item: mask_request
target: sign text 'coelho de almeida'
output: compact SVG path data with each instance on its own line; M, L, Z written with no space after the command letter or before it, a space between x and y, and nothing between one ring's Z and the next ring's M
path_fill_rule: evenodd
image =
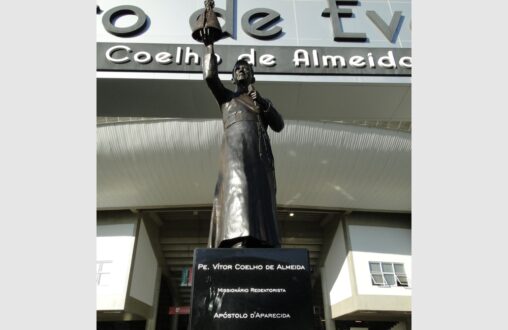
M256 74L305 74L328 75L361 75L410 76L411 72L411 65L410 49L391 48L343 48L321 47L281 47L216 45L215 49L219 65L219 73L229 73L237 59L244 58L254 65ZM200 45L180 45L128 43L117 44L109 43L97 43L98 52L97 63L99 71L133 71L156 72L184 72L188 73L201 72L204 46Z

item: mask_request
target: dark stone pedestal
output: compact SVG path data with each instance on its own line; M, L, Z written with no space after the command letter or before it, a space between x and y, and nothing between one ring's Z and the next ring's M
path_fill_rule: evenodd
M247 249L197 249L194 253L192 299L191 303L190 330L312 330L313 321L308 251L303 249Z

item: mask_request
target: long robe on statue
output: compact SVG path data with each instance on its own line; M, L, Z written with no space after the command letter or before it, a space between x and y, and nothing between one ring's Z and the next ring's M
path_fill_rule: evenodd
M280 247L280 243L276 215L276 185L274 163L270 142L267 132L268 126L278 133L284 126L283 119L270 103L268 111L260 110L247 94L237 93L225 88L218 77L216 63L210 63L210 55L206 55L204 63L204 73L206 82L219 104L223 119L224 131L220 153L220 162L219 173L214 196L209 241L209 247L231 247L240 241L247 242L252 246L267 247Z

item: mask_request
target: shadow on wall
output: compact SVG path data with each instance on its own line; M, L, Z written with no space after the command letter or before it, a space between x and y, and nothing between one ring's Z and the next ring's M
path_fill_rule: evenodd
M375 216L368 214L352 214L349 219L349 232L352 251L357 252L364 252L403 255L411 255L411 214L392 214L382 215L376 214Z

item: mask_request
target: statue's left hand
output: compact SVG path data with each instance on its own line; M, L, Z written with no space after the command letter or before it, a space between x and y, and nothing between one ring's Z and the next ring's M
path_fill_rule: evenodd
M259 92L256 90L251 90L253 91L249 92L249 95L254 102L256 104L262 108L262 109L266 109L268 104L267 104L266 100L261 97Z
M249 93L249 95L253 101L257 101L257 98L258 100L260 94L256 91L258 90L251 90Z

